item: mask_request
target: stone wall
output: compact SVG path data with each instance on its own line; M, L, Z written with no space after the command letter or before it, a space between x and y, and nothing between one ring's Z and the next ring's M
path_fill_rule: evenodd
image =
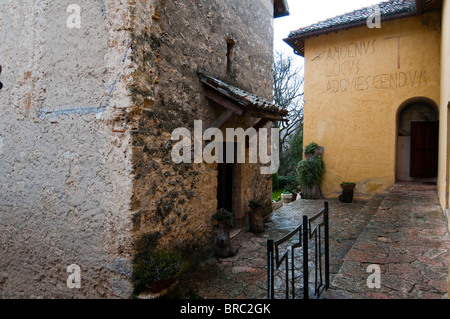
M0 26L0 64L3 68L1 79L4 86L0 93L0 245L0 298L129 298L133 292L131 279L135 243L145 241L150 244L171 246L192 253L210 244L212 223L211 218L217 207L217 168L215 164L174 164L170 156L173 143L170 139L173 129L180 127L193 128L194 120L203 120L206 128L224 111L218 106L214 106L204 97L197 71L202 70L256 94L270 99L272 94L272 5L270 0L232 1L213 0L179 1L138 0L98 1L79 0L81 27L69 28L68 18L74 12L67 9L74 1L24 1L8 0L1 3ZM270 201L270 176L261 175L257 164L241 164L240 169L242 194L238 202L244 213L249 199L263 195ZM69 288L67 266L75 264L81 267L81 288ZM257 119L236 117L229 120L225 126L247 128L255 123Z
M136 24L132 30L138 68L135 79L137 84L133 89L134 108L132 112L133 168L134 175L132 204L134 233L135 240L151 237L155 244L176 247L190 254L211 244L212 216L217 208L217 164L173 163L171 153L174 142L170 140L172 131L180 126L193 132L195 120L203 120L203 129L207 129L225 109L206 100L198 75L199 71L206 72L241 88L270 99L272 95L272 13L269 1L219 1L199 1L153 1L137 13ZM242 208L243 213L236 217L243 221L245 212L248 208L248 201L255 196L264 196L270 202L271 177L259 174L259 165L243 164L237 168L241 177L240 197L237 204ZM223 127L241 127L245 129L255 124L257 119L247 117L241 118L233 116ZM230 46L233 52L229 56Z
M8 0L1 3L0 26L0 63L3 67L2 78L3 88L0 92L0 226L0 298L102 298L129 297L131 290L130 277L130 221L129 204L131 195L129 135L112 132L113 124L112 118L115 108L129 106L131 102L127 93L129 66L129 4L125 1L94 1L82 0L75 2L81 7L81 28L69 28L67 22L70 13L66 10L73 1L18 1ZM70 289L67 285L67 266L77 264L81 269L81 289Z

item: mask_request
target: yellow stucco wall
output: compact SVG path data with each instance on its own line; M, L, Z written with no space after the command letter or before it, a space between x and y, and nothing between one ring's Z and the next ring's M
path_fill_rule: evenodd
M341 191L339 185L342 181L352 181L357 183L356 193L370 195L384 190L395 183L396 143L396 126L397 112L401 104L414 97L426 97L440 104L440 44L441 38L440 25L441 17L439 11L424 15L383 22L380 29L370 29L365 26L319 36L307 39L305 43L305 96L304 119L304 146L313 141L325 148L324 159L326 170L322 186L322 190L325 196L334 196Z
M440 165L439 169L438 190L441 205L443 209L450 207L448 195L449 189L449 156L448 157L450 139L447 137L450 133L448 129L449 116L448 111L450 100L450 17L450 2L446 0L444 2L442 13L442 20L441 69L441 88L440 103L441 107L440 118L440 151L439 155Z

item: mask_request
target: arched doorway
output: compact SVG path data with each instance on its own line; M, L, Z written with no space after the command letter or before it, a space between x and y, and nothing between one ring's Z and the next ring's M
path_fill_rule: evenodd
M397 155L396 164L396 181L419 181L436 182L438 166L439 111L436 103L430 99L426 98L414 98L403 103L399 108L397 115L397 146L396 151Z

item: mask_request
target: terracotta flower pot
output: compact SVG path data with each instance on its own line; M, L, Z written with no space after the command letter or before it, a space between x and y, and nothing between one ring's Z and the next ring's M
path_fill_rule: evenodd
M345 184L341 183L340 186L342 189L343 190L352 190L353 192L354 188L355 190L356 184L352 183L354 184Z
M292 198L292 194L288 193L290 194L281 194L281 198L282 198L284 204L287 204L291 202Z
M238 250L232 247L231 242L229 231L226 223L220 223L214 227L214 231L213 238L214 236L215 255L222 258L227 258L236 255Z
M259 233L264 232L264 223L262 215L262 209L260 208L253 208L249 213L249 221L250 231L254 233Z
M339 200L342 202L346 203L350 203L353 201L354 191L356 184L352 183L353 184L343 184L344 183L340 184L340 186L342 189L342 193L339 197Z

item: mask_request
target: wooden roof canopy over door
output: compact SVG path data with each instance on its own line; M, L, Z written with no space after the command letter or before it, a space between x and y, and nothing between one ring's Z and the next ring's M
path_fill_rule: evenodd
M253 127L258 130L270 121L289 121L286 118L288 111L279 107L266 99L255 95L251 93L238 88L213 77L199 72L200 81L205 89L205 96L210 100L225 108L225 110L210 127L220 128L234 113L240 116L248 116L258 118L261 120Z

